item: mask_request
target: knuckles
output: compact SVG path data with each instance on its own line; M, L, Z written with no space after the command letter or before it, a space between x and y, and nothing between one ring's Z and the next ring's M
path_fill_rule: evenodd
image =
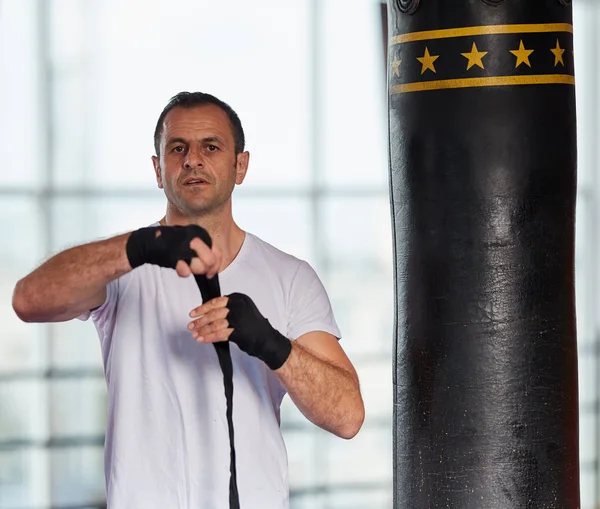
M203 314L199 317L190 322L193 331L204 327L211 326L222 326L225 328L229 327L229 322L225 319L229 313L229 309L222 307L217 307ZM197 313L202 313L202 308L198 308L194 311ZM220 323L216 324L218 320Z

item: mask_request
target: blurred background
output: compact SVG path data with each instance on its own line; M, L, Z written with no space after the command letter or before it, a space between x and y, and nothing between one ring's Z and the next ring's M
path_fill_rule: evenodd
M232 105L244 122L251 159L248 179L234 194L234 214L242 227L289 252L312 263L326 285L343 335L343 345L358 369L367 409L367 421L358 436L348 443L311 426L285 399L281 424L289 453L292 509L391 509L391 450L393 283L391 231L387 182L387 122L384 6L380 0L98 0L0 0L0 391L0 509L49 509L102 508L104 500L103 450L106 396L98 338L92 323L21 324L10 307L14 283L52 254L66 247L148 225L163 216L166 202L154 179L151 162L153 130L159 113L171 96L182 90L211 92ZM577 240L577 293L580 365L580 409L582 509L592 509L600 505L599 436L599 272L600 236L595 225L600 218L599 110L600 1L574 0L579 134L579 182Z

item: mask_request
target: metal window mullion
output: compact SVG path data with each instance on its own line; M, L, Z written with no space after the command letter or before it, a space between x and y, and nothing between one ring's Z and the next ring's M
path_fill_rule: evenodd
M52 232L53 219L52 214L52 200L51 191L53 184L53 127L52 123L53 115L52 99L53 95L53 79L52 64L50 52L50 24L51 0L37 0L37 34L39 71L38 93L40 124L42 131L42 151L45 156L40 159L46 163L39 170L41 179L44 183L44 191L38 197L39 208L41 213L41 234L43 251L47 255L51 252L53 243ZM46 438L50 441L52 432L52 387L50 383L44 383L43 389L45 398L45 430ZM46 340L43 345L44 357L44 369L50 368L54 329L51 325L44 325ZM46 484L45 488L46 496L46 505L50 507L52 498L52 459L48 448L46 457L45 474Z
M590 260L597 260L600 253L600 237L596 232L593 225L598 224L600 217L599 197L600 193L600 149L596 143L592 158L593 172L590 207L593 218L588 224L592 225L592 230L588 232L591 246L591 253ZM588 67L587 71L590 75L590 89L594 91L591 97L593 104L586 105L586 109L591 108L594 113L592 122L589 126L593 139L597 139L600 134L599 130L600 124L600 103L598 95L598 87L600 83L598 66ZM595 419L596 437L596 449L594 469L595 489L595 505L600 504L600 416L597 410ZM594 14L592 23L588 24L587 38L589 36L588 44L598 50L600 42L596 29L600 20L600 10L594 1L593 3L589 3L590 9L593 4ZM598 401L600 394L600 321L598 317L594 325L596 346L595 356L596 376L596 396L594 400ZM592 296L593 310L600 302L600 295L597 290L600 283L600 272L597 268L597 264L592 262L588 268L591 272L590 279L594 288ZM600 56L596 50L597 63L600 64Z
M323 203L322 196L324 168L323 159L324 119L321 114L324 110L323 89L321 82L323 64L322 57L324 50L321 34L323 0L310 0L311 42L311 121L309 126L311 143L311 176L309 197L311 212L311 228L315 262L322 274L328 274L328 261L327 250L323 228ZM311 486L315 486L315 480L325 480L327 474L326 463L322 459L327 456L328 444L328 437L319 429L315 427L313 431L314 444L313 471L313 477ZM328 506L327 502L323 497L318 505L322 509ZM311 506L317 509L314 499Z

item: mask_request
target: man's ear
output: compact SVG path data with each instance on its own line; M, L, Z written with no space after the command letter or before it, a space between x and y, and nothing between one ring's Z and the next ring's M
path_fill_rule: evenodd
M248 169L249 161L249 155L250 155L248 151L237 154L236 171L236 184L238 185L242 184L245 178Z
M152 162L154 167L156 179L158 186L158 188L162 189L163 188L162 177L160 166L160 161L158 157L156 156L152 156Z

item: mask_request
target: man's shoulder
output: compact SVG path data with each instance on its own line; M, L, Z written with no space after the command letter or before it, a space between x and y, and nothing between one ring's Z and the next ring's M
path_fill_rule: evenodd
M249 246L251 253L249 257L253 263L260 264L270 272L274 272L289 279L290 283L295 282L305 284L310 284L319 279L317 272L310 262L287 252L277 247L255 235L247 232L249 236Z
M246 233L249 239L250 251L256 257L265 259L269 261L273 261L288 265L297 267L299 265L307 262L283 250L264 240L255 234L246 231Z
M264 240L252 233L246 232L249 238L248 247L249 255L248 253L247 261L258 269L266 270L270 273L275 273L291 282L295 280L314 279L316 272L308 261L283 250Z

